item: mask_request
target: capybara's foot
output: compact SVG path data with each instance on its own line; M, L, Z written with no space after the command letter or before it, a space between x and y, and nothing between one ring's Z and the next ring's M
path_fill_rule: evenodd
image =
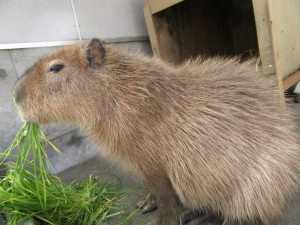
M189 210L182 212L180 215L180 225L184 225L187 224L192 221L198 218L200 218L204 216L205 216L203 212L201 211L196 211Z
M222 219L218 216L211 214L207 214L203 212L199 211L189 211L182 213L180 217L180 225L221 225L222 223Z
M151 199L143 208L142 210L142 214L145 214L153 211L157 209L156 201L153 199Z
M179 225L178 221L173 218L166 219L162 220L160 218L158 219L153 222L148 223L145 225Z
M142 208L142 214L144 214L149 213L157 209L156 201L155 200L152 194L148 194L145 198L138 202L138 203L136 207L137 208Z

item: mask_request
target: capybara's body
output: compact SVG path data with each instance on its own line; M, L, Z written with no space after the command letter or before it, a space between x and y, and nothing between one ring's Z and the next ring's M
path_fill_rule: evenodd
M14 94L20 113L25 120L39 123L60 122L73 122L79 126L101 145L103 154L142 177L156 197L158 209L158 225L178 224L178 220L174 214L175 196L187 207L192 209L209 210L222 215L225 219L257 223L270 224L281 215L286 199L295 191L299 166L299 147L292 129L293 122L287 108L282 101L275 85L265 75L255 72L255 66L250 62L240 63L235 59L225 59L219 58L190 61L180 66L172 66L158 59L144 57L128 53L109 45L104 45L94 38L87 46L71 46L62 48L42 59L23 76L16 85Z

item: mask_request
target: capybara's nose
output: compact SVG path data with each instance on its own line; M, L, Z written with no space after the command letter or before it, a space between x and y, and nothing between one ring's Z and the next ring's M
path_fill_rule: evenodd
M17 82L13 90L13 93L12 93L15 103L19 104L20 103L26 98L26 94L25 90L24 85L20 84L20 82Z

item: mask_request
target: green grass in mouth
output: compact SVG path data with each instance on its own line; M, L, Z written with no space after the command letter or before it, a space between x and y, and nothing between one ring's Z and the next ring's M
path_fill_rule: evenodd
M117 191L116 186L109 184L99 184L98 178L90 176L87 180L80 182L73 183L69 185L64 185L58 177L50 174L47 169L47 165L51 166L46 153L46 148L49 144L53 149L59 153L59 150L47 139L39 125L27 122L22 127L12 143L6 151L0 154L0 166L6 168L6 175L0 178L0 212L6 215L8 225L14 225L20 222L30 221L34 224L70 225L81 224L88 225L101 224L109 218L118 215L122 213L120 201L126 195L126 191L123 192ZM18 148L15 163L7 162L7 158L13 155L11 150Z

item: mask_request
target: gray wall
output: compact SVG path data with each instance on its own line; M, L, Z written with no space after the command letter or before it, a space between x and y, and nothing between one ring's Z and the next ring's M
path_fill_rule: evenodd
M78 40L79 37L75 22L74 11L72 11L71 0L54 0L38 1L30 0L26 1L20 0L0 0L0 49L6 44L19 43L45 42ZM117 40L116 45L134 52L150 55L152 54L150 43L145 37L147 33L144 25L144 21L142 9L142 0L115 0L111 1L103 0L90 0L86 1L74 0L74 4L75 8L81 36L84 40L93 37L100 37L105 40ZM40 48L12 49L4 49L0 50L0 145L1 151L7 148L24 122L20 118L15 108L11 94L15 82L38 58L58 47L44 47ZM94 145L75 128L67 124L61 125L53 124L44 127L46 134L57 146L63 152L60 157L53 151L49 150L48 154L53 165L53 172L56 173L78 164L97 155L100 149Z

